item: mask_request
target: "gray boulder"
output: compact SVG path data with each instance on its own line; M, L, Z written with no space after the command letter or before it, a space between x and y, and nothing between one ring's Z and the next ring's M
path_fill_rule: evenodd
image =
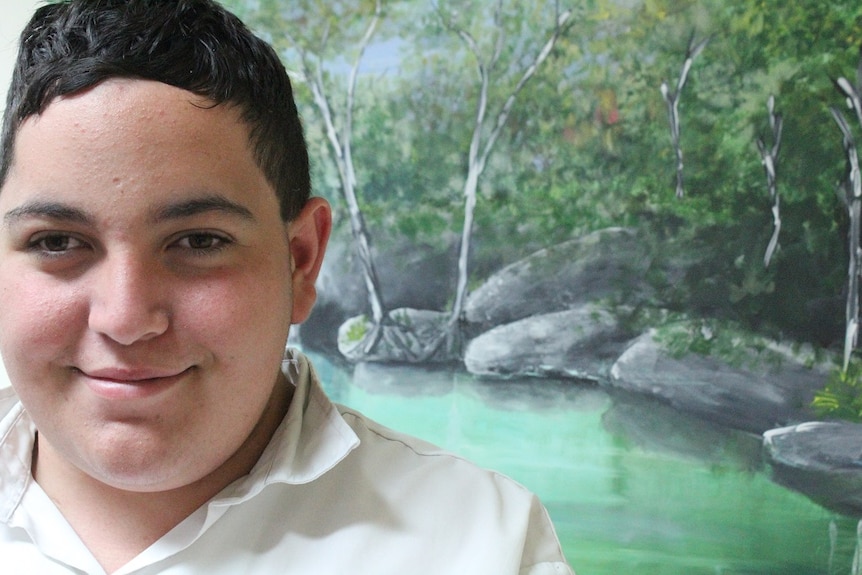
M740 343L733 360L699 353L673 354L661 343L656 330L651 330L635 340L612 367L609 381L612 386L654 397L680 410L732 428L760 434L769 429L814 418L810 404L816 391L821 388L828 374L829 363L815 362L812 356L766 341ZM684 333L691 326L673 326Z
M844 422L807 422L801 424L767 431L764 435L764 449L767 462L771 468L773 481L804 494L821 505L840 513L857 516L862 514L862 425Z
M621 327L617 317L608 311L589 305L582 305L575 309L534 316L494 328L473 339L466 347L464 362L467 370L475 375L512 377L523 376L558 377L597 380L606 378L612 364L623 350L631 335Z
M620 228L609 228L542 250L506 267L494 274L468 297L465 309L465 317L473 333L478 333L531 316L577 308L583 304L600 300L609 300L617 303L638 300L638 295L649 288L644 276L650 264L647 250L632 231Z
M454 283L455 265L452 249L413 243L401 238L373 250L383 302L387 308L412 308L432 310L445 310ZM304 347L330 354L338 353L338 329L349 318L368 312L369 306L366 288L360 264L349 236L335 238L330 242L317 283L317 301L308 320L293 330Z

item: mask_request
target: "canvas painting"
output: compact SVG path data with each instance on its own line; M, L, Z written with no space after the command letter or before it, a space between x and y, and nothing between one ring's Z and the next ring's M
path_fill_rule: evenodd
M598 0L594 1L342 2L236 0L231 4L277 47L294 81L315 163L315 189L336 206L337 226L315 313L294 341L321 361L332 396L390 424L507 473L539 494L548 507L570 561L582 573L731 574L859 573L860 464L858 335L860 181L856 140L862 135L859 76L862 10L856 2Z

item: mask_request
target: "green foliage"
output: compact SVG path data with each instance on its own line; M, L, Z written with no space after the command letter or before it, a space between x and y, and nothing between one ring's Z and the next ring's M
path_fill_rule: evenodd
M840 295L846 278L846 211L834 192L845 168L840 134L827 109L843 103L830 78L842 75L854 80L862 37L862 5L855 0L645 0L641 2L593 0L569 3L577 13L560 42L518 98L479 185L471 284L527 253L608 226L636 227L651 248L650 279L675 311L720 318L757 332L789 335L827 346L841 335ZM401 237L443 248L461 233L465 156L477 108L475 57L440 19L438 10L470 32L480 53L487 56L503 39L498 66L501 80L492 86L488 101L498 105L517 79L517 70L541 44L554 14L552 3L505 0L501 19L495 23L491 2L386 1L377 41L397 51L399 65L394 73L360 73L353 127L353 145L358 197L375 243ZM290 38L324 58L327 86L341 85L373 3L312 0L228 0L276 45L290 71L301 66ZM767 269L762 257L772 232L771 202L755 142L759 136L771 141L765 104L771 94L785 123L777 179L781 203L780 249ZM675 163L665 106L658 89L662 81L676 82L691 35L710 40L693 64L679 103L687 196L679 201L674 196ZM314 116L309 88L296 84L312 152L316 190L334 202L338 219L346 219L335 191L339 178L327 156L326 135ZM684 277L675 277L662 266L696 253Z
M404 310L397 310L390 314L390 318L396 323L401 326L407 327L411 327L412 321L410 315Z
M862 422L862 362L855 358L850 363L846 371L837 366L832 371L824 389L816 393L812 404L817 414L822 417L847 420L858 423Z
M669 323L657 329L656 339L674 358L680 358L690 354L695 354L717 358L734 367L754 369L778 368L784 359L780 353L771 349L764 338L754 335L737 324L725 321L700 319Z
M351 343L357 343L362 341L365 337L367 335L370 323L366 316L362 315L352 319L350 324L345 333L346 342Z

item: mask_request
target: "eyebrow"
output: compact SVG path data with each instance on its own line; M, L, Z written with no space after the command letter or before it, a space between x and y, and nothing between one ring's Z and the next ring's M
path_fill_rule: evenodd
M238 216L246 220L255 220L254 215L249 209L242 205L217 194L212 194L180 202L168 204L156 210L152 218L155 223L166 221L183 219L209 212L221 212ZM9 210L3 217L4 224L8 226L27 218L43 218L85 225L94 225L94 219L84 211L75 207L59 202L41 201L33 201Z
M62 221L66 221L85 225L89 225L93 223L93 219L82 210L67 205L59 202L39 201L33 201L10 210L3 216L4 224L7 226L11 225L20 220L30 217L38 217Z
M155 222L188 218L207 212L221 212L238 216L246 220L255 220L253 213L244 206L217 194L212 194L185 201L169 204L156 210L153 218Z

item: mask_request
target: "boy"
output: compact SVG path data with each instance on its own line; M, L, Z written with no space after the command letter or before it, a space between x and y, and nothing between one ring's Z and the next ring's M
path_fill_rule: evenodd
M329 204L310 195L307 152L288 77L273 50L211 0L74 0L40 7L23 33L0 140L0 351L14 389L0 394L0 556L4 573L298 573L570 574L543 506L518 484L328 402L308 361L296 351L284 352L290 324L306 320L315 299L314 285L332 225Z

